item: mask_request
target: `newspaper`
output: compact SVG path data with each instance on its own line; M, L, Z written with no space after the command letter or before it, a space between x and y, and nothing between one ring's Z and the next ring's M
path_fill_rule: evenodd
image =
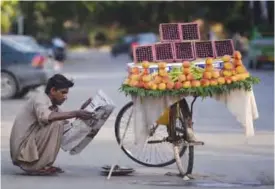
M92 119L86 120L76 119L72 122L67 125L65 125L65 129L62 140L61 147L64 151L69 151L70 154L73 155L80 153L94 138L107 120L113 111L115 106L112 100L100 89L93 98L91 102L85 109L86 110L95 113Z

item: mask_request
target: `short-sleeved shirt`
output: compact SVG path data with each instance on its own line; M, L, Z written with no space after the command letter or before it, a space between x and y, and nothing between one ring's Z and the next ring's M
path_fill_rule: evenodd
M12 158L16 158L18 152L22 143L26 138L30 134L34 127L40 127L45 126L49 124L49 116L52 112L51 107L52 107L52 103L50 99L47 94L43 93L39 93L29 99L19 112L16 117L12 128L10 139L10 148Z

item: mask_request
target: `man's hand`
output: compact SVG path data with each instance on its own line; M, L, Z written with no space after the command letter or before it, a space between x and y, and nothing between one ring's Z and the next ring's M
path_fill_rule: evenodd
M76 118L78 118L83 120L87 120L92 118L96 115L92 112L91 112L84 110L77 110L76 113Z
M91 103L92 99L90 98L85 102L83 103L80 109L84 110L82 109L84 109Z

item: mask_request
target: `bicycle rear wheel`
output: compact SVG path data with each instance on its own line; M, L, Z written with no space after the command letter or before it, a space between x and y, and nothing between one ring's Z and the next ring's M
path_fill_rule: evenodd
M167 166L172 164L176 161L174 157L173 146L170 142L145 143L145 146L138 145L134 144L134 132L133 116L129 119L131 119L130 124L126 133L123 143L121 147L122 151L131 159L135 162L144 166L151 167L162 167ZM133 102L129 102L120 110L117 116L115 123L115 137L119 145L122 137L122 136L125 131L126 124L128 121L129 115L132 110L133 106ZM151 141L159 141L166 137L168 137L167 126L159 126L156 130L155 134L148 139ZM178 146L179 154L180 158L184 154L186 149L182 146Z
M191 127L188 124L192 123L192 119L188 104L186 100L182 99L179 103L179 108L178 110L177 104L175 104L171 106L169 118L171 127L172 138L174 139L173 145L174 155L177 166L180 173L180 175L184 176L192 173L194 161L194 146L185 146L187 142L186 143L187 133L187 126ZM184 123L180 124L183 126L183 135L180 136L181 140L175 140L178 136L177 135L176 128L175 126L178 119L179 119L178 116L180 116L180 120ZM182 157L181 151L184 151L186 156ZM191 118L191 123L190 121Z

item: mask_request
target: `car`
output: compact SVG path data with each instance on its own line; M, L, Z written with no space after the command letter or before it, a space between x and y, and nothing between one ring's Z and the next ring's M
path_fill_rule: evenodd
M113 46L111 50L111 55L114 57L116 57L121 54L128 54L130 50L131 46L131 45L135 40L136 42L136 37L133 35L125 35L127 36L120 37Z
M24 35L8 35L9 38L11 38L15 41L19 43L21 43L25 45L30 47L31 48L37 49L43 56L47 56L51 58L53 57L53 50L50 48L48 48L48 49L39 44L32 36Z
M274 66L274 37L268 37L264 36L266 37L259 37L255 39L251 40L250 45L248 56L249 67L253 69L257 69L261 68L264 64L272 64L270 65Z
M42 54L37 50L21 43L16 42L13 38L7 35L3 35L1 38L1 99L21 98L25 96L29 91L43 85L45 85L50 75L45 71L44 66L48 62L48 58Z

